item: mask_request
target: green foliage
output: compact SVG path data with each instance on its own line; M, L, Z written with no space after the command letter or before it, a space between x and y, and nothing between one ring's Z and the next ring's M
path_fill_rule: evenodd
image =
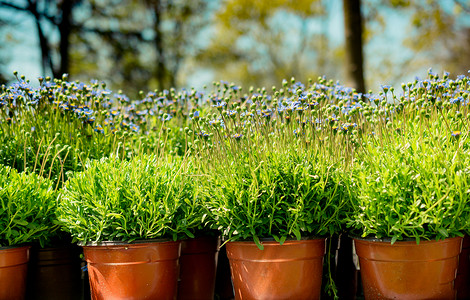
M140 95L140 100L131 100L121 92L111 96L111 91L106 88L106 84L97 82L90 84L66 81L66 76L63 80L40 79L40 87L34 87L23 76L10 86L0 88L0 163L22 171L35 172L44 177L52 179L58 187L65 181L69 173L83 170L83 163L88 159L100 159L118 151L120 157L129 158L136 154L147 153L169 152L178 155L183 155L186 147L186 136L181 128L186 122L185 110L190 102L198 102L188 93L178 93L173 89L165 93L156 91Z
M371 136L363 153L358 156L350 182L352 193L352 205L354 209L346 221L355 233L364 237L391 238L392 242L406 238L415 238L418 243L422 239L443 239L449 237L462 236L464 231L469 229L470 221L470 170L468 166L469 150L464 148L467 137L458 138L447 134L443 136L441 132L448 132L441 122L428 124L426 129L420 128L419 123L405 133L399 131L395 134L391 131L383 132L381 137Z
M336 165L325 157L318 153L305 154L294 151L279 151L266 149L266 153L244 153L228 165L217 164L207 170L210 175L203 187L207 195L208 206L215 220L215 224L227 240L252 239L262 248L259 242L259 238L273 237L277 241L282 243L288 238L294 238L299 239L303 236L324 236L338 232L340 228L346 191L343 183L338 180Z
M195 230L202 227L203 208L200 204L194 190L192 165L186 161L176 158L168 157L144 156L136 157L128 161L121 160L115 157L105 158L98 161L88 161L85 171L73 175L66 184L62 192L57 216L62 223L63 230L70 232L73 238L84 243L106 241L130 241L143 239L166 238L176 239L186 236L192 237Z
M35 174L18 173L16 170L0 165L0 247L19 245L25 243L39 242L42 247L46 245L57 236L57 231L58 227L55 215L57 204L57 195L52 186L52 182Z

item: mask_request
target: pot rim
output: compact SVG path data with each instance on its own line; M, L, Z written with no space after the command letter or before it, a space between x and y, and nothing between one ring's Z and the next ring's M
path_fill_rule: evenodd
M348 234L349 237L355 240L358 240L372 242L378 242L391 243L392 239L393 238L387 237L382 238L370 237L363 237L359 235L353 234ZM459 236L454 236L452 237L448 237L444 239L436 240L435 237L429 239L427 238L420 238L420 243L423 242L430 242L435 241L433 242L447 240L455 238L464 238ZM396 240L395 243L404 242L416 242L416 238L414 237L406 237L401 240Z
M27 247L31 248L31 245L27 243L23 244L15 245L5 246L0 247L0 250L5 250L18 248Z
M171 239L167 238L163 238L159 239L153 239L135 240L131 242L121 241L109 241L87 242L85 243L82 241L77 242L77 245L83 247L105 246L121 246L137 244L155 243L172 242L179 242L180 240L175 241Z
M322 239L326 239L326 237L316 236L301 236L300 240L296 240L298 239L294 237L289 237L284 241L294 241L309 240ZM265 237L261 238L260 236L259 241L262 242L278 242L273 238L275 237ZM246 239L242 239L232 240L228 241L229 242L254 242L253 238L248 238ZM227 242L227 239L225 238L227 237L222 236L221 239L223 243Z

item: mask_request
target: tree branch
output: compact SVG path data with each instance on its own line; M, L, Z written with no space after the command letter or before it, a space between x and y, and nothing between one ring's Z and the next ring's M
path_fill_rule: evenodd
M467 6L467 5L463 3L458 0L454 0L454 3L464 10L465 12L470 13L470 6Z
M24 12L29 13L33 13L30 5L23 7L4 1L0 1L0 7L4 6L2 7L13 9ZM41 17L43 17L51 22L52 24L57 25L58 25L57 21L54 17L47 14L43 12L36 11L37 15L38 15Z
M144 41L142 34L142 32L138 31L123 32L123 31L107 29L103 29L95 27L90 27L82 26L75 24L71 26L75 27L74 28L84 32L93 33L103 36L111 37L112 36L120 36L128 38L132 37L136 38L140 41Z
M0 1L0 6L2 6L13 9L27 12L29 11L28 7L24 7L18 6L14 4L8 2L2 1Z

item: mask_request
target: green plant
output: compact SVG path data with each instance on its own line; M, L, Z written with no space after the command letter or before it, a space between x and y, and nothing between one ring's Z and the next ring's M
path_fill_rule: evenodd
M54 190L51 181L43 178L35 174L18 173L16 170L0 165L0 247L16 245L27 243L38 242L43 247L56 237L58 226L55 216L55 212L57 205L57 194Z
M203 212L197 196L194 191L192 166L187 160L171 157L148 156L142 155L129 160L122 160L114 156L96 161L88 161L85 171L73 174L64 186L58 211L58 217L62 224L63 230L70 232L73 238L84 243L106 241L131 241L141 239L168 238L175 239L186 236L193 237L193 232L202 226L202 218Z
M191 110L191 128L187 128L189 150L195 157L203 174L200 186L205 194L216 228L222 232L226 240L252 239L262 248L259 238L270 237L281 243L288 238L299 239L303 236L324 236L340 231L342 216L347 208L345 199L346 189L338 174L350 161L359 133L356 129L357 115L345 113L357 105L349 100L360 96L353 91L319 78L318 82L310 81L308 88L292 79L290 84L285 80L280 89L274 87L271 95L264 89L250 89L249 94L242 95L241 88L226 83L214 85L218 92L211 96L213 111ZM341 107L333 104L341 99Z
M387 139L382 144L379 137L371 137L365 151L358 157L352 174L351 187L352 194L351 201L353 209L346 221L355 233L364 237L391 238L391 243L406 238L415 238L418 243L422 239L440 239L457 236L462 236L464 231L469 228L470 220L469 196L470 192L470 169L468 165L468 151L462 148L464 141L449 135L438 122L435 129L429 128L422 134L419 129L410 132L406 135L399 133L383 133L382 139Z
M177 92L173 89L169 91L156 91L145 94L141 93L138 100L132 100L120 92L114 94L106 88L106 84L94 81L90 84L77 81L73 82L67 81L67 75L61 79L39 78L40 87L35 87L22 75L18 81L6 87L0 87L0 164L7 165L20 171L35 172L51 179L59 186L66 180L71 172L82 171L86 160L106 157L119 150L120 156L128 158L141 153L168 152L183 156L186 148L185 135L181 128L186 122L188 104L197 102L197 95L185 91Z
M294 238L299 239L303 236L324 236L339 232L343 213L345 189L343 183L338 180L337 169L338 165L319 153L299 153L295 151L267 151L263 153L243 153L230 163L224 163L213 166L208 171L209 176L201 178L207 179L202 187L207 195L207 202L216 226L223 234L226 240L251 239L262 249L259 238L273 237L277 241L282 243L288 238Z

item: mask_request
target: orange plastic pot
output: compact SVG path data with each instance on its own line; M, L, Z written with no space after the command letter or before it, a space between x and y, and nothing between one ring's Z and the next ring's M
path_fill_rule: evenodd
M231 269L235 295L235 299L320 299L323 259L325 252L325 239L294 240L285 241L283 245L273 241L263 241L264 250L260 250L254 242L240 241L242 242L227 242L226 247Z
M181 255L179 260L180 264L180 280L178 286L178 299L183 300L210 300L214 299L214 293L217 263L218 248L220 243L218 237L210 237L199 237L181 241Z
M24 246L20 247L10 247L0 248L0 300L24 299L26 290L27 269L29 258L29 252L30 246Z
M127 244L108 242L101 243L97 246L83 246L85 259L87 262L92 300L140 299L176 299L179 268L180 242L170 242L148 242Z
M457 299L462 300L466 299L470 299L470 236L465 236L463 240L463 244L461 253L459 257L459 265L457 274L455 282L455 287L457 291Z
M65 299L74 300L80 300L83 296L80 265L81 265L80 255L81 249L75 245L50 248L39 248L33 247L31 250L27 293L30 300L36 299L59 300Z
M365 299L441 299L455 299L456 295L454 284L462 242L462 238L457 237L438 241L421 241L418 246L415 241L397 241L393 245L389 242L369 240L354 239L357 254L359 258L363 288Z

